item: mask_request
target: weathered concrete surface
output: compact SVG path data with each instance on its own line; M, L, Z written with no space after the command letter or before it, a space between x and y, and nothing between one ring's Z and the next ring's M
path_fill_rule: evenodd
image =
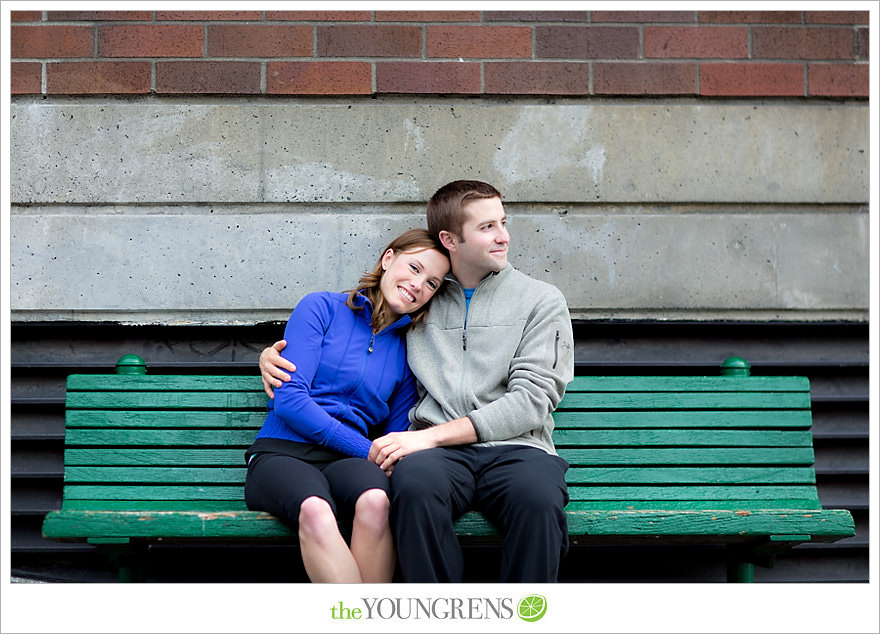
M504 193L514 241L510 258L520 269L560 286L575 318L866 320L869 306L868 109L858 104L808 105L797 103L693 105L608 104L525 105L521 104L372 102L352 105L266 100L187 103L148 99L66 101L16 100L12 105L11 166L11 305L13 321L79 320L136 323L248 323L286 319L298 299L309 290L350 288L393 234L424 222L424 202L436 187L456 177L493 181Z
M248 323L287 318L292 307L306 291L351 288L364 270L372 267L382 245L403 229L423 223L422 214L259 213L213 213L205 207L178 213L95 215L45 213L35 209L12 218L13 313L17 319L102 319L154 323ZM522 214L518 205L510 203L512 242L511 259L517 267L562 288L574 317L737 318L852 318L868 308L868 217L864 214L661 214Z
M166 101L48 103L32 100L13 103L11 139L11 201L24 203L363 202L425 201L442 183L467 175L494 183L513 201L633 203L712 202L756 202L861 203L868 200L868 106L779 104L659 105L644 104L568 105L385 103L355 105L278 101L180 104Z

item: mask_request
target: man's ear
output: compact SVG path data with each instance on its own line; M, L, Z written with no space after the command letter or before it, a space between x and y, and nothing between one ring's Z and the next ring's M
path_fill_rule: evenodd
M456 240L454 235L448 231L444 230L439 233L439 239L441 243L448 251L453 252L456 246Z

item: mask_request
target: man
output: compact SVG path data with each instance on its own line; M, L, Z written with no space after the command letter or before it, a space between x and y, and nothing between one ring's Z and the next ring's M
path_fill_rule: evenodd
M390 473L392 490L391 523L404 582L462 581L463 557L454 529L454 520L470 508L480 510L498 526L502 536L501 580L505 582L556 582L560 559L568 550L567 526L563 509L568 499L564 475L569 465L557 455L551 437L553 422L552 415L573 375L573 335L566 300L557 288L527 276L508 264L509 233L500 191L481 181L455 181L440 188L429 201L427 211L428 230L438 236L451 255L451 274L434 298L427 320L407 334L407 360L420 385L420 402L410 413L410 431L389 434L374 440L368 458ZM267 391L286 375L274 366L283 364L275 348L266 348L259 361Z

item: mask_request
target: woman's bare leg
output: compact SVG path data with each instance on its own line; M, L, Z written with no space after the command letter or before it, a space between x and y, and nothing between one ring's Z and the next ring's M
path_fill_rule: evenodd
M320 497L312 496L303 501L300 507L299 524L299 535L302 558L307 574L313 583L357 583L362 581L358 565L343 537L339 532L336 518L328 502Z
M391 583L396 559L392 535L389 522L390 501L382 489L368 489L358 499L356 503L351 542L351 552L357 564L363 581L373 583Z

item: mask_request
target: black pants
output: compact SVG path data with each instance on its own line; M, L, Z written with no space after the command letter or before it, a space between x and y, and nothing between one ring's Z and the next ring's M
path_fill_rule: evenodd
M501 447L463 447L430 449L405 456L396 466L391 477L392 492L391 525L394 533L402 579L406 582L461 582L463 575L463 556L454 528L454 520L470 508L480 510L496 524L502 534L502 556L500 578L502 582L556 582L561 559L568 551L567 524L563 508L569 501L564 476L568 466L564 460L536 448L519 445L506 445Z
M357 500L365 490L376 488L384 490L390 496L389 478L377 465L361 458L347 458L331 461L307 462L281 453L261 452L254 456L248 465L245 487L245 499L249 509L266 511L277 517L294 530L298 530L298 521L301 503L308 497L317 496L326 500L339 520L350 527L353 518Z

